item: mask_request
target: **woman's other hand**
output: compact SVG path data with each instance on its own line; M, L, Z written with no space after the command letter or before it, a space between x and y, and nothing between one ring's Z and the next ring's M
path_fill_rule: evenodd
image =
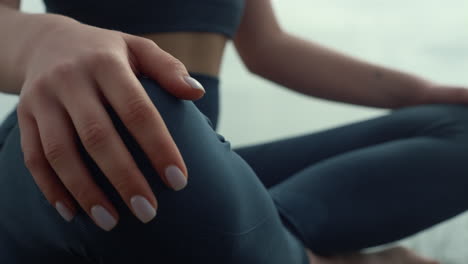
M468 87L458 86L443 85L434 83L430 83L428 82L425 86L422 91L421 99L423 104L430 103L457 103L468 104Z
M149 40L115 31L88 26L66 17L44 14L37 22L47 24L23 56L24 79L17 111L21 135L21 143L26 165L40 189L48 200L66 220L70 221L76 213L75 201L86 211L96 224L105 230L110 230L117 224L119 216L115 208L93 180L78 151L77 136L89 154L116 189L134 214L143 222L148 222L156 215L157 201L152 191L114 127L104 105L110 105L142 148L165 183L175 190L183 189L187 182L187 170L183 160L157 109L156 109L135 75L141 73L157 81L169 92L178 98L192 100L200 98L204 93L203 87L188 74L183 64Z

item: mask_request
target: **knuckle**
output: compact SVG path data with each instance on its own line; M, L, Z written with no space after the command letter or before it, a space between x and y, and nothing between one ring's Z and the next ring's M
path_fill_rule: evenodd
M88 56L88 60L91 65L95 67L113 65L121 62L121 60L118 55L115 52L107 51L108 50L100 51L99 50L92 53Z
M145 46L149 48L159 48L159 47L154 41L147 38L141 38L141 43Z
M42 90L46 88L51 82L50 80L51 76L51 74L43 74L31 80L28 85L29 88L32 88L33 91ZM29 89L25 89L23 90L27 90Z
M61 161L65 154L66 150L65 145L56 141L49 141L44 144L44 152L45 156L51 165L54 167Z
M91 150L95 150L101 147L105 141L106 137L107 139L107 134L105 129L102 124L96 121L92 121L83 127L79 133L81 136L82 143L89 149Z
M170 55L168 55L168 56L164 62L164 68L165 68L177 71L184 71L185 67L177 58L173 57Z
M17 105L17 109L18 117L19 118L28 114L29 113L28 108L28 99L23 97L23 98L20 99Z
M122 121L129 126L137 126L149 121L153 116L154 114L152 109L150 105L142 98L138 98L133 100L132 100L127 104L127 108L125 113L122 118Z
M49 74L51 77L61 79L66 78L73 75L76 71L78 66L77 65L77 64L71 61L63 61L53 66L50 70Z

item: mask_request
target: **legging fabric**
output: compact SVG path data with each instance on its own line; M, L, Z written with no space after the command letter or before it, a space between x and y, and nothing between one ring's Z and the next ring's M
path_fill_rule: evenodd
M308 264L304 246L324 255L353 251L394 241L413 234L463 212L468 206L468 107L461 105L425 105L403 108L380 117L327 130L256 145L233 149L229 141L215 131L218 118L218 80L213 77L197 74L191 74L205 86L207 93L204 99L194 102L176 99L151 80L139 78L158 109L181 152L189 172L189 183L183 191L175 192L165 186L142 151L129 134L112 109L108 109L116 127L159 200L158 216L148 224L141 223L128 209L115 190L81 146L82 156L97 182L117 207L121 218L118 224L111 232L103 231L81 210L70 224L65 222L43 196L25 167L20 146L20 135L15 112L11 113L0 129L0 263L22 264L35 262L46 263L182 263Z

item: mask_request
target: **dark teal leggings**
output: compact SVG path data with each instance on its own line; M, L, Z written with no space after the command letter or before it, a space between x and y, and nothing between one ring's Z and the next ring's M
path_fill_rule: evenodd
M116 206L120 214L120 222L112 232L101 231L82 210L71 223L65 222L43 196L24 165L20 144L20 133L14 111L0 129L0 264L40 263L187 264L191 263L218 264L308 264L304 246L324 255L353 251L394 241L413 234L460 213L468 208L468 107L460 105L425 105L400 109L381 117L324 131L253 146L232 149L229 142L215 132L218 110L217 78L193 74L207 89L206 97L194 103L177 99L148 79L141 79L145 88L164 119L186 163L190 175L188 187L178 193L166 188L142 151L125 129L113 111L108 110L117 128L159 200L158 216L151 223L143 224L133 215L107 180L82 148L83 157L98 182Z

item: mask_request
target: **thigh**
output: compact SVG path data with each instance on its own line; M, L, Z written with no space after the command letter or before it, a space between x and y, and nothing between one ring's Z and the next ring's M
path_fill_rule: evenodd
M419 136L444 135L455 129L453 125L464 126L460 121L460 109L466 106L434 105L422 105L394 110L383 116L317 132L254 145L246 146L234 149L254 170L264 185L268 188L283 181L302 170L327 159L344 153L395 140Z
M269 189L278 209L296 235L310 248L317 253L327 254L348 252L395 241L418 232L465 211L468 207L468 127L468 106L458 105L425 105L401 109L383 117L332 130L342 136L342 140L332 143L332 150L338 145L353 146L329 157L324 157L290 175ZM330 148L320 144L325 152Z
M142 79L143 85L161 114L187 165L190 181L184 190L176 192L166 188L142 151L126 130L113 111L108 109L117 129L159 200L158 216L148 224L143 224L136 219L81 146L83 157L98 183L116 206L120 216L119 224L110 232L101 231L82 211L70 224L64 222L42 196L24 167L19 140L19 129L15 127L6 140L0 158L0 168L8 174L2 175L0 189L0 208L5 214L0 215L1 232L7 234L14 242L18 254L28 253L32 256L41 256L39 252L75 259L79 258L101 263L233 263L306 263L306 257L302 245L283 226L270 195L244 160L231 150L230 143L212 129L207 119L192 102L177 99L148 79Z

